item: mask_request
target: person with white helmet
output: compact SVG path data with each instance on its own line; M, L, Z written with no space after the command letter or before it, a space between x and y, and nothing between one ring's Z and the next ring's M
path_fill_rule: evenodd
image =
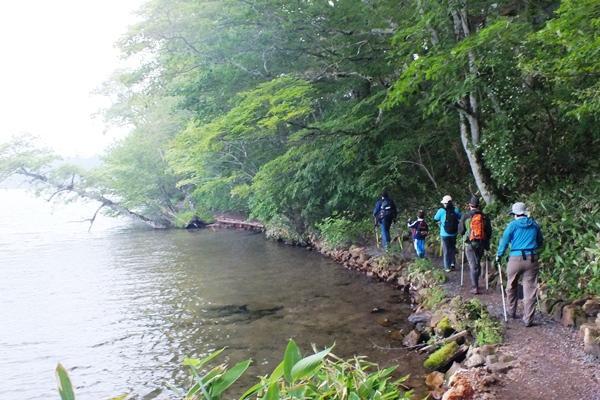
M536 303L537 281L539 269L538 256L538 250L543 244L543 236L539 225L529 216L525 203L517 202L512 205L510 213L514 218L505 229L499 243L496 259L498 264L506 250L510 246L509 258L507 268L508 281L507 286L507 299L510 315L516 319L517 303L518 299L517 292L519 279L522 275L523 287L523 295L524 311L522 319L526 327L532 326Z
M443 263L445 271L448 272L455 268L456 238L458 231L458 225L462 215L459 209L453 205L452 196L446 195L441 199L442 208L438 209L433 219L438 222L440 227L440 234L442 243Z

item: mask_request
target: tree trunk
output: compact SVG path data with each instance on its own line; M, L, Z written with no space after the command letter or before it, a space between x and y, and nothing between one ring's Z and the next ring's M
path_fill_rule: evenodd
M479 146L481 138L481 127L479 119L479 105L476 93L470 91L460 103L458 108L459 118L459 126L461 141L469 162L470 167L478 189L485 202L489 204L494 202L495 198L488 176L486 175L483 163L477 153L477 147ZM462 40L471 34L469 26L466 5L458 10L452 10L451 13L453 20L456 39L458 41ZM476 57L473 51L469 51L468 56L468 71L466 71L466 76L477 76L478 72L476 62Z

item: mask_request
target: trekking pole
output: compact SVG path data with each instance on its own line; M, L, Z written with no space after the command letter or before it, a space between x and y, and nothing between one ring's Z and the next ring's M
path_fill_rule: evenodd
M465 249L465 243L463 240L462 244L461 263L461 274L460 285L463 286L464 276L464 267Z
M505 298L505 293L503 283L502 273L501 271L502 267L500 263L498 262L497 261L496 266L499 272L499 277L501 288L501 292L503 305L504 319L506 323L508 320L507 316L507 312Z
M488 269L489 259L489 255L487 252L484 254L485 258L485 272L486 286L486 290L490 289L489 288L489 274Z

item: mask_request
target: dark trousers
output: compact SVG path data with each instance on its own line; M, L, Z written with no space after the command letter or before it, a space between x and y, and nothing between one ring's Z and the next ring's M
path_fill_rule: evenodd
M443 256L444 268L448 269L448 268L455 266L456 242L456 237L446 237L442 236L442 246Z
M524 323L529 324L532 322L535 310L537 289L537 280L539 269L539 265L537 260L537 256L527 255L526 261L520 256L513 256L509 257L507 269L508 278L507 289L507 299L510 314L514 317L516 314L518 295L518 287L519 279L522 275L524 313L522 318Z
M390 218L385 218L382 220L380 220L381 236L382 245L384 249L387 249L388 245L390 242L390 228L392 223L392 219Z
M478 284L481 273L481 260L483 256L484 252L483 246L476 244L466 243L465 248L465 254L469 265L470 273L471 287L476 289L480 286Z

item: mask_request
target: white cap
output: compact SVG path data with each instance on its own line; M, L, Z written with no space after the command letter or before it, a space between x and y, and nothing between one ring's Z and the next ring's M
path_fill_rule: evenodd
M527 208L525 203L521 202L517 202L512 205L510 214L515 215L526 215L527 211Z
M452 197L448 195L446 195L442 198L441 203L445 205L446 204L452 201Z

